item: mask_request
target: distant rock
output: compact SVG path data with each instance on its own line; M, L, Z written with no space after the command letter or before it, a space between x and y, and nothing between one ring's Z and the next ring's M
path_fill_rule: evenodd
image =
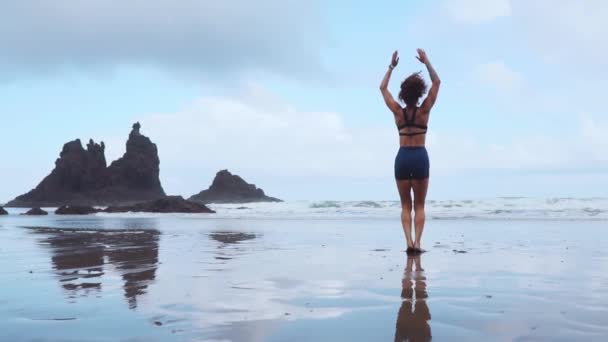
M85 215L92 214L100 212L100 210L92 207L90 206L73 206L66 205L59 207L55 212L55 214L60 215Z
M99 145L91 139L84 150L80 139L66 143L63 148L52 172L34 189L8 203L7 207L58 207L63 205L72 204L91 206L124 205L161 198L166 196L159 180L159 159L156 145L140 133L140 123L135 123L126 144L126 152L123 157L115 161L108 167L105 158L105 146L102 141Z
M204 203L238 203L261 202L283 202L279 199L266 196L263 190L257 187L253 184L250 184L237 175L233 175L227 170L221 170L216 175L209 189L204 190L197 194L190 197L189 200Z
M150 213L216 213L203 204L202 204L186 200L180 196L169 196L164 198L137 204L130 206L115 206L106 208L105 212L110 213L141 212Z
M47 214L49 213L45 211L40 208L33 208L21 215L39 216L49 215Z
M165 193L161 185L159 177L160 169L159 167L160 163L157 147L149 138L140 133L141 124L135 123L126 144L126 152L123 157L113 162L108 168L109 185L105 191L110 199L109 203L116 203L116 205L129 204L147 201L165 197Z
M8 215L8 212L2 207L0 207L0 215Z

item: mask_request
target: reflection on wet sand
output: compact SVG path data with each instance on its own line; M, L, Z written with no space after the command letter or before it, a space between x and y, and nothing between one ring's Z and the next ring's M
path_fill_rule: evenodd
M214 258L220 261L227 261L233 259L234 256L239 253L235 254L234 250L240 250L240 247L233 247L243 241L252 240L257 238L257 235L250 233L237 232L227 231L217 231L209 233L209 239L222 243L217 246L218 250L217 251L218 255Z
M213 240L220 242L226 245L238 243L242 241L251 240L256 238L256 234L238 232L219 231L215 232L209 233L209 237ZM224 246L219 246L222 247Z
M431 318L430 312L427 303L428 294L426 288L426 279L421 264L421 255L412 256L408 255L407 262L402 281L402 303L398 313L396 325L395 341L430 341L432 338L430 326L428 322Z
M92 292L100 293L102 286L101 277L110 269L117 271L123 279L124 294L131 309L137 308L137 297L145 293L148 286L155 278L158 262L159 230L90 230L39 228L32 228L33 233L43 236L39 243L51 249L52 253L51 259L61 285L69 294L71 298L81 295L87 296Z

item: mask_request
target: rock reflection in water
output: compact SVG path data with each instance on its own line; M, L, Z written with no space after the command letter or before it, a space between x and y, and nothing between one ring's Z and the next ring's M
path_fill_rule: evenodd
M215 240L224 244L235 244L243 241L255 239L257 235L249 233L235 232L220 231L216 232L213 232L208 235L213 240Z
M239 254L239 252L234 252L240 250L240 248L236 247L239 243L244 241L256 239L257 235L250 233L237 232L229 231L217 231L209 233L209 239L222 243L217 246L218 250L217 251L218 255L214 258L220 262L221 264L229 260L233 259L234 256Z
M131 309L137 308L137 297L146 293L148 285L154 281L158 262L158 253L160 232L156 230L91 230L40 228L33 228L33 232L41 236L40 244L50 249L52 253L51 260L62 287L68 292L70 297L75 297L79 295L90 295L92 291L99 293L102 288L102 276L110 270L115 270L120 274L124 282L123 287L125 296Z

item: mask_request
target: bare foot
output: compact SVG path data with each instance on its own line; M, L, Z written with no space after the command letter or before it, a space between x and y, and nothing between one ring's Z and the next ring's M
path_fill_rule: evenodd
M420 253L418 250L417 250L413 248L411 249L406 250L406 253L408 257L415 257L421 254Z
M407 247L406 252L411 252L415 250L415 244L411 241L407 241Z
M420 245L420 243L418 240L414 245L414 247L413 247L416 252L421 253L425 252L426 251L422 249Z

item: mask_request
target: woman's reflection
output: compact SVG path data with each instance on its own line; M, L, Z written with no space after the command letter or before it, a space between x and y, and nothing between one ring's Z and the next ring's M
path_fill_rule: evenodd
M407 262L402 281L402 290L401 295L402 299L402 303L398 313L396 325L395 341L430 341L432 338L430 325L427 323L431 318L429 309L427 303L428 294L426 290L426 279L421 264L421 255L408 255Z

